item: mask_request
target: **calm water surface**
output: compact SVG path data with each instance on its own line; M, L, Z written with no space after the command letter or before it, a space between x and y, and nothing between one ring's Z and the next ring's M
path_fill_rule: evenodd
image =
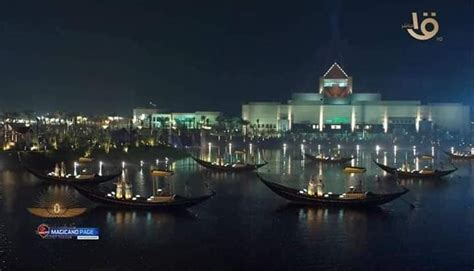
M165 181L149 175L149 163L141 171L139 166L131 164L127 167L126 178L132 182L135 194L151 195L154 189L161 188L182 195L195 196L209 193L208 186L217 192L215 197L190 209L177 212L157 212L122 210L100 207L82 197L71 187L45 184L25 171L0 171L1 218L0 233L2 268L22 269L143 268L147 269L230 270L263 268L267 270L328 269L469 269L474 268L474 235L472 231L474 224L474 191L471 163L456 163L460 170L442 180L403 180L402 184L411 190L403 198L417 206L413 209L401 199L371 210L295 207L273 193L258 180L255 174L232 174L214 173L201 168L189 158L172 164L176 174ZM259 171L267 178L292 187L305 188L310 177L315 174L323 176L326 191L343 192L350 186L358 184L361 177L342 173L339 166L313 164L302 160L300 149L263 151L262 154L270 163ZM351 152L358 157L354 163L369 169L363 178L365 188L372 191L387 192L399 189L395 180L386 175L372 163L372 159L392 165L399 165L406 159L413 162L412 149L399 149L395 157L393 150L385 152L381 150L378 155L373 151ZM43 240L34 231L41 222L51 225L73 225L83 227L99 227L101 232L99 241ZM44 218L32 215L27 209L46 199L58 199L88 208L84 214L71 218ZM441 153L435 164L443 162L446 168L450 166ZM101 189L113 191L114 183L101 185ZM381 181L377 182L375 176L380 176Z

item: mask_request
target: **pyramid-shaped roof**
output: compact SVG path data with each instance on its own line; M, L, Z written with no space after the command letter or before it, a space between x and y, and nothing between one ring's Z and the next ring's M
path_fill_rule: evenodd
M348 77L348 76L340 66L335 62L328 70L324 75L323 77L326 79L347 79Z

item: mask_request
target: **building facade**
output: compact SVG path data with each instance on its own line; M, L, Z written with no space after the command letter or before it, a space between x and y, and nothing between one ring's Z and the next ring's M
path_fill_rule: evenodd
M135 108L137 109L133 109L133 123L135 127L148 128L171 128L180 126L185 127L188 129L197 129L209 127L217 123L218 117L222 115L220 112L210 111L199 111L186 113L184 112L165 113L161 112L157 109Z
M354 132L366 130L376 133L389 133L399 130L416 132L429 131L436 129L443 129L464 134L469 133L470 129L470 107L457 103L435 103L423 104L419 101L384 101L379 93L353 93L352 80L338 64L334 63L320 79L318 91L307 93L293 93L291 99L287 103L269 102L250 102L242 106L242 118L250 123L250 127L262 131L282 131L297 130L327 132L340 132L345 131Z
M166 128L182 126L186 127L188 129L199 129L209 127L217 123L218 117L221 116L221 112L206 111L199 111L191 113L158 113L151 115L152 123L152 128Z

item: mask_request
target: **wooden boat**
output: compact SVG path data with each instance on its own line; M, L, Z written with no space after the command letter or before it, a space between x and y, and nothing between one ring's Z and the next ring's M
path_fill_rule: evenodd
M304 153L305 157L313 161L325 163L332 163L339 164L346 163L355 158L351 157L331 157L315 156L310 154Z
M401 178L437 178L445 176L456 171L457 170L456 166L454 169L448 170L440 170L424 169L416 171L405 171L378 163L374 160L374 163L378 166L383 170L390 174L395 175Z
M211 194L203 196L190 198L176 195L169 196L151 197L147 198L143 197L133 197L130 199L117 199L114 195L102 192L95 187L73 184L73 187L82 195L92 201L109 206L125 208L148 209L166 209L187 208L200 203L210 198L216 194L213 190Z
M370 207L384 204L394 200L405 194L410 190L402 186L402 191L388 194L377 194L370 192L350 192L342 194L337 194L327 193L322 196L310 195L303 190L294 189L273 182L267 181L259 175L258 176L263 183L274 192L280 196L290 201L295 204L321 206L319 205L328 206L353 207Z
M470 160L474 159L474 154L468 153L470 154L457 153L453 153L445 151L442 151L446 154L452 159L455 160Z
M81 163L88 163L93 161L94 159L90 157L80 157L78 161Z
M362 167L352 166L346 166L345 168L344 166L343 172L348 173L362 173L366 172L366 168Z
M237 172L247 172L256 170L261 167L265 166L268 163L266 162L262 164L243 164L239 163L233 164L227 164L221 165L201 160L193 157L194 160L200 165L209 169L215 170L216 171Z
M419 159L426 160L430 160L434 159L434 156L427 154L421 154L417 156Z
M39 170L34 169L27 167L25 167L26 170L36 177L45 181L53 183L66 183L89 184L98 184L112 180L120 176L120 172L115 174L109 175L104 175L100 176L96 174L84 175L85 174L75 176L61 177L46 174Z
M150 173L151 173L152 176L165 177L170 176L174 174L174 171L169 170L165 169L152 169Z

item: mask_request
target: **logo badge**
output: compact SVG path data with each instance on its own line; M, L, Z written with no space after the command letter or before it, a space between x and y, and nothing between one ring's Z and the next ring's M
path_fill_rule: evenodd
M416 12L412 12L412 24L404 24L401 28L406 28L409 35L418 40L425 41L433 38L437 34L439 30L439 26L438 22L435 18L436 16L436 12L422 12L424 18L419 25L418 15ZM430 30L428 30L428 25L431 25Z
M46 224L40 224L37 228L37 234L44 239L45 238L49 235L49 226Z

